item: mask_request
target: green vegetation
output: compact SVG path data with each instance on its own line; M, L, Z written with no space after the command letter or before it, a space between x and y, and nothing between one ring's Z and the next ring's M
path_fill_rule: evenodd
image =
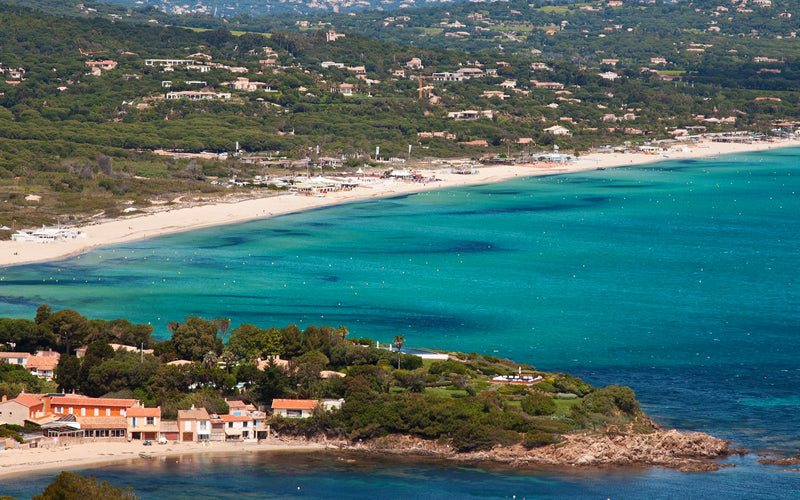
M188 317L182 322L170 323L171 339L153 342L150 328L119 320L109 321L89 320L72 310L53 311L47 306L40 306L35 320L1 321L0 343L10 337L25 345L59 349L63 353L55 373L60 390L76 390L90 396L137 397L147 406L161 406L163 418L175 418L178 408L205 407L210 413L227 413L225 398L234 396L257 405L269 405L274 398L345 398L341 411L319 411L306 421L274 417L271 423L279 434L314 437L322 435L356 442L400 433L450 444L458 451L484 450L498 444L508 445L520 443L532 447L558 441L563 433L579 429L647 432L651 427L629 387L612 386L599 389L569 375L543 372L492 356L451 354L449 360L424 363L418 356L399 354L393 352L360 344L370 339L349 340L345 327L311 326L301 331L297 326L263 329L246 323L228 332L230 320ZM0 392L14 398L25 383L27 392L44 391L22 367L0 364ZM488 382L495 374L513 375L521 369L546 378L535 386ZM111 349L109 341L140 347L153 347L153 354ZM81 360L71 354L78 345L89 345ZM340 372L344 377L323 378L324 370ZM178 358L189 362L182 365L167 364Z
M114 488L111 484L104 481L100 481L93 477L89 476L82 476L71 472L63 471L56 478L42 493L33 497L33 500L63 500L79 498L92 498L100 500L134 500L137 498L131 488L125 489L120 489Z

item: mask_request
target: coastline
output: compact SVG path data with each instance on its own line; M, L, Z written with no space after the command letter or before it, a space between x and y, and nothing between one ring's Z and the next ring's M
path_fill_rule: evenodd
M95 248L208 227L266 218L368 199L389 197L425 191L495 183L522 177L566 174L592 170L643 165L666 160L699 158L800 146L800 140L792 139L748 144L724 143L703 140L684 145L660 155L640 153L594 153L579 157L569 164L553 164L547 167L535 167L519 165L482 166L477 173L466 175L423 170L422 175L434 176L442 181L423 183L390 182L374 187L359 187L351 191L329 193L323 197L276 195L233 202L219 200L212 203L186 206L149 214L124 217L78 228L85 234L85 238L47 243L4 241L0 242L0 267L5 267L60 259L84 253Z
M741 450L730 450L726 441L699 432L687 433L670 430L658 430L650 434L638 435L588 435L577 433L566 435L563 443L528 450L519 445L496 447L489 451L456 453L450 447L410 436L394 435L353 445L340 441L311 441L303 439L269 439L258 442L171 443L164 445L154 444L146 447L141 441L108 441L100 440L32 448L11 449L0 452L0 485L4 478L50 471L77 470L113 464L145 460L164 460L168 458L195 455L220 456L261 452L316 452L325 451L366 456L392 456L419 459L429 458L464 463L512 468L547 468L598 469L610 467L663 467L685 472L717 471L721 465L714 460L726 457Z

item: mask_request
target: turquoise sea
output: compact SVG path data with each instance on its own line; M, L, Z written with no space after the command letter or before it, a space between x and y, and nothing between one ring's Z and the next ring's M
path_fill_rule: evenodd
M437 463L272 454L232 458L187 458L176 463L133 463L87 471L118 485L133 485L142 498L406 498L675 498L800 498L800 473L757 464L757 453L800 453L800 148L695 160L669 160L650 166L515 180L499 184L444 190L351 204L223 227L217 227L107 248L61 261L0 269L0 315L32 318L39 304L76 309L88 317L123 318L155 325L157 337L167 337L166 323L189 315L232 318L234 325L246 322L258 325L346 325L353 336L388 341L402 333L410 346L488 353L579 376L596 385L616 383L632 386L647 412L664 425L712 433L752 452L726 460L737 465L714 473L687 474L657 469L529 472L475 469ZM30 498L53 478L50 474L0 482L0 492Z

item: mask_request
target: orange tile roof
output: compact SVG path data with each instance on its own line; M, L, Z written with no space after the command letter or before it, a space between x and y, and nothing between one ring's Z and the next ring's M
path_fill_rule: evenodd
M272 403L272 409L303 409L312 410L318 405L318 401L314 400L302 399L274 399Z
M119 407L128 408L138 406L139 402L135 399L107 398L94 398L76 395L69 395L67 396L57 396L52 398L51 404L56 405L96 406L107 407Z
M53 371L59 362L59 358L55 356L32 356L28 361L26 367L30 370L34 368L38 370Z
M226 414L218 416L224 422L244 422L252 420L252 418L248 416L241 416L235 415Z
M246 406L244 402L239 400L230 400L226 401L230 409L237 408L246 408Z
M82 429L90 429L127 428L127 423L125 417L117 416L101 416L97 417L89 416L91 417L76 416L76 420L80 423Z
M33 407L44 404L40 395L26 394L21 394L12 400L22 404L28 407Z
M128 417L161 417L161 411L160 407L153 408L137 407L132 407L125 412Z
M201 420L207 420L211 418L205 408L194 408L196 409L184 410L178 410L178 420L192 419Z

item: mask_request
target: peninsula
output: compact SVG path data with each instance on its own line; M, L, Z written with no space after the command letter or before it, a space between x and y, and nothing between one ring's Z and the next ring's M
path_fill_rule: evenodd
M0 455L0 476L44 469L75 469L103 463L198 453L235 453L282 450L327 450L435 457L456 461L504 463L513 466L660 466L689 471L716 469L720 464L708 460L730 455L727 442L704 434L663 430L643 413L632 389L619 385L597 388L569 374L549 372L494 356L402 348L406 339L397 335L389 345L364 338L347 339L348 329L311 326L302 331L296 326L263 329L246 323L228 331L230 320L192 318L170 323L171 339L155 342L150 325L134 325L124 320L90 320L71 309L54 311L43 304L33 320L0 319L0 342L13 338L16 351L0 353L1 418L6 451Z

